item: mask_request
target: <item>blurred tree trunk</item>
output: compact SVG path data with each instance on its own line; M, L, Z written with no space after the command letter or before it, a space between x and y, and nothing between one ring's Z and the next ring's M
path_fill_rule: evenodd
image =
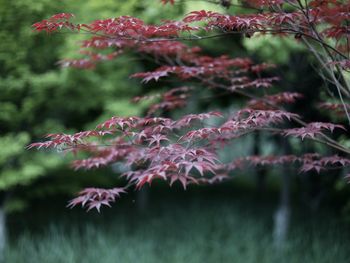
M4 209L4 205L6 196L6 193L5 192L1 192L0 195L0 262L4 262L5 259L4 256L7 238L6 223L6 214Z
M273 239L275 247L279 249L283 248L287 240L289 226L290 224L290 213L291 215L290 208L290 175L289 171L285 168L286 169L281 169L281 183L280 198L279 205L274 215L274 220ZM281 144L284 154L289 154L291 147L289 141L285 139Z
M266 169L264 168L260 169L257 169L256 172L255 177L256 175L256 183L257 197L260 199L263 195L265 193L266 187ZM262 154L261 147L261 135L259 132L255 132L257 133L254 133L254 143L253 154L257 156L261 155Z
M138 211L142 213L145 212L148 207L149 199L149 187L146 183L140 190L136 192L136 204ZM124 166L120 164L116 164L112 165L112 170L117 174L122 174L122 173L127 171L127 167Z
M139 212L144 213L148 207L149 201L149 187L146 185L144 185L141 190L140 189L137 193L136 200L137 207Z

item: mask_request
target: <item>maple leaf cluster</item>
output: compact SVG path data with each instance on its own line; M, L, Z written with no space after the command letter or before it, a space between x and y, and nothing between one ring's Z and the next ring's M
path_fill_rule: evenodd
M349 160L338 156L316 159L309 156L257 157L249 157L237 160L232 164L222 164L219 159L219 152L221 148L232 140L261 129L281 126L285 120L290 121L299 115L279 110L263 110L245 109L237 112L223 121L215 127L206 127L205 121L212 118L224 119L220 112L212 112L186 115L177 120L159 117L113 117L97 126L96 130L80 132L71 135L65 134L51 134L46 137L50 140L31 144L28 148L58 148L62 151L87 152L91 157L74 161L72 165L75 169L91 169L111 165L118 162L124 163L128 171L120 175L128 181L127 187L119 188L126 192L132 184L138 189L143 187L145 183L151 184L153 180L158 179L166 181L171 185L176 181L180 182L186 190L188 184L212 183L229 178L229 173L233 168L242 167L242 163L247 161L254 165L279 164L298 161L303 163L301 171L306 172L314 169L318 171L325 168L329 165L345 166L349 164ZM89 209L95 208L99 210L101 205L106 205L115 200L115 196L108 190L89 189L80 193L79 197L70 202L70 206L81 204ZM320 129L334 129L337 125L317 123L312 123L307 125ZM95 140L91 142L91 138L104 139L102 144ZM278 133L286 133L281 128ZM196 123L199 127L195 129Z
M346 115L346 111L350 111L350 104L335 103L327 102L322 102L324 103L319 103L319 105L318 105L321 110L324 110L330 112L339 117L343 117Z
M71 165L76 169L92 169L122 163L128 170L120 175L126 180L126 186L110 189L87 188L68 204L72 207L80 204L88 210L110 204L122 193L129 191L132 187L139 189L157 179L165 181L171 185L178 181L185 189L189 184L214 183L231 178L230 173L237 169L244 169L248 166L258 167L268 165L299 165L299 172L320 171L328 169L342 169L350 165L349 159L336 155L325 157L315 154L272 156L249 156L237 159L229 163L222 163L219 157L221 149L241 137L254 132L266 132L273 136L288 136L319 142L332 147L342 154L350 154L349 150L328 136L336 129L346 130L343 125L317 121L306 123L301 116L285 110L284 106L303 99L303 94L291 92L272 93L268 90L279 81L278 77L270 74L269 70L276 66L268 63L255 64L250 58L232 58L226 55L215 57L203 54L200 47L187 45L180 40L197 40L206 38L196 34L204 32L210 37L215 37L214 32L219 32L218 36L241 33L250 38L254 34L293 35L298 40L313 41L322 46L332 55L333 61L323 64L346 70L350 61L346 55L350 48L345 45L349 39L349 26L344 22L349 20L350 3L333 0L311 0L307 8L292 1L270 0L245 0L245 4L256 9L260 9L258 13L231 15L202 10L189 13L180 21L165 21L158 25L147 24L140 19L128 16L93 21L89 24L76 24L71 22L73 15L63 13L34 24L34 30L50 33L60 30L81 31L89 33L93 36L82 43L84 58L75 60L64 60L60 62L63 67L92 68L101 61L113 59L130 49L152 57L161 65L152 71L134 73L131 77L140 78L142 83L161 82L165 77L181 81L181 86L156 94L139 96L132 99L135 103L146 100L151 102L145 117L134 116L130 117L115 116L98 125L95 130L78 132L74 134L49 134L46 141L33 143L27 148L53 148L68 152L88 154L87 158L75 160ZM199 94L198 89L208 89L217 94L237 95L247 99L245 107L225 115L217 111L185 115L176 120L162 117L163 113L185 107L189 98L195 94ZM320 108L340 112L347 114L348 106L344 103L319 103ZM162 0L163 5L169 3L173 5L175 1Z
M158 25L148 24L138 18L127 16L94 21L89 24L75 24L71 22L73 15L65 13L55 15L48 19L33 24L35 30L51 33L58 30L67 29L71 31L78 31L82 30L90 33L94 36L89 40L84 41L83 47L93 47L99 49L109 47L115 47L119 49L130 48L137 49L142 52L151 52L157 48L157 53L164 52L173 52L182 47L180 43L173 45L167 41L179 38L192 39L199 39L193 35L201 31L208 32L220 32L224 34L231 34L242 33L249 37L255 34L293 35L297 38L303 38L318 42L325 46L339 58L333 62L347 69L350 60L346 54L349 48L347 44L349 36L349 27L346 22L350 19L349 12L350 4L342 1L312 1L304 7L300 2L294 4L292 1L284 1L250 0L245 2L249 5L261 8L259 13L230 15L204 10L189 12L181 21L165 21ZM80 67L92 67L85 61L78 62L74 60L73 65ZM86 60L106 59L106 56L95 54ZM327 44L325 39L337 41L333 48ZM158 48L160 41L167 43ZM161 1L165 4L169 2L173 5L174 1ZM107 58L112 57L116 54L110 54ZM294 11L290 11L291 6L294 7Z
M114 202L117 196L118 197L119 197L121 193L125 193L124 189L122 188L105 189L93 188L87 188L80 192L79 191L79 196L75 198L69 202L68 207L73 207L79 204L83 207L87 207L87 211L96 208L98 212L99 212L102 205L110 206L110 202Z
M334 168L341 168L350 166L350 159L342 157L336 155L323 157L316 153L308 153L300 156L292 155L272 156L250 156L242 158L239 158L231 162L232 163L225 164L225 168L231 171L233 170L244 169L250 166L260 167L258 166L293 165L297 165L300 167L299 172L303 173L315 170L318 174L323 170Z
M189 96L189 92L193 89L189 87L181 87L179 88L173 88L166 92L162 94L157 93L159 94L148 96L150 95L142 96L138 96L132 99L132 102L137 103L141 101L150 100L161 99L161 101L157 103L152 104L149 108L147 112L147 116L151 116L158 112L170 111L178 108L182 108L186 106L187 104L187 100Z
M328 123L317 122L313 123L308 123L305 127L289 129L285 130L284 133L287 136L292 136L299 137L303 140L306 136L307 137L315 138L316 135L322 135L323 130L328 130L331 132L333 132L335 128L340 128L345 130L344 126L331 123Z

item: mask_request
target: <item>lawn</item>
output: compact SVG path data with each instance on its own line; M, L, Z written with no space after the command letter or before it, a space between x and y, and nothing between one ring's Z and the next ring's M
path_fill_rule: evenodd
M292 224L288 242L283 251L277 252L272 245L272 216L277 201L272 197L258 199L251 193L238 193L228 187L199 190L183 192L174 190L152 192L146 210L140 211L137 207L137 202L133 196L127 196L111 209L104 209L100 215L95 212L85 213L79 209L65 210L63 201L48 205L38 204L29 211L10 216L10 244L6 253L6 262L11 263L33 262L58 263L71 263L75 262L94 263L130 262L134 263L181 262L242 262L246 263L299 262L349 262L350 252L350 239L349 224L345 222L333 211L322 209L316 212L310 212L300 208L293 208Z

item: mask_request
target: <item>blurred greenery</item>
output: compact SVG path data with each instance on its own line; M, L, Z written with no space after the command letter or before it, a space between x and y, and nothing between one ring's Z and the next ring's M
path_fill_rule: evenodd
M279 37L268 35L259 36L255 36L251 38L245 38L243 42L244 46L248 49L249 52L253 53L257 53L260 59L266 62L271 63L284 64L288 63L289 59L293 52L298 51L305 50L304 46L300 43L290 37Z
M73 34L59 34L51 35L39 34L32 31L31 24L46 18L55 13L63 12L73 12L81 20L89 21L99 18L123 15L132 13L136 15L148 9L148 20L154 19L160 13L155 11L155 6L137 5L135 0L117 4L115 1L64 1L54 2L45 0L33 1L24 0L14 1L0 0L0 21L2 25L0 32L0 88L1 92L0 103L0 168L0 190L15 193L19 188L22 193L24 185L29 185L44 176L64 173L70 157L51 152L44 152L28 151L24 148L30 143L38 140L48 133L77 131L93 127L99 122L114 115L139 115L142 111L142 105L135 105L130 103L130 98L138 93L139 87L138 82L128 79L129 74L141 69L143 65L131 56L124 56L115 61L98 66L95 71L86 71L71 69L60 69L56 63L60 59L73 56L77 49L81 36ZM58 180L52 180L56 183L47 183L54 188L59 187ZM18 207L18 199L14 198L14 207ZM6 206L11 210L11 202Z

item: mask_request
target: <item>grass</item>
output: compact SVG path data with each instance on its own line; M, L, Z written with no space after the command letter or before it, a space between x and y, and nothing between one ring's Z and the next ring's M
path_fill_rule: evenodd
M168 194L158 193L151 196L147 211L138 212L133 199L126 197L124 202L112 209L104 209L102 216L95 213L85 214L78 209L73 211L67 210L48 209L42 215L43 207L39 206L21 217L13 216L10 226L11 238L6 254L6 262L20 263L24 262L65 263L81 262L88 263L121 263L194 262L242 262L246 263L301 262L348 262L350 254L349 226L329 211L321 211L316 214L307 213L299 211L293 214L289 240L283 251L278 253L272 245L272 216L275 205L269 201L257 203L253 197L247 198L250 194L240 196L227 192L218 190L217 192L187 192L179 195L172 192Z

